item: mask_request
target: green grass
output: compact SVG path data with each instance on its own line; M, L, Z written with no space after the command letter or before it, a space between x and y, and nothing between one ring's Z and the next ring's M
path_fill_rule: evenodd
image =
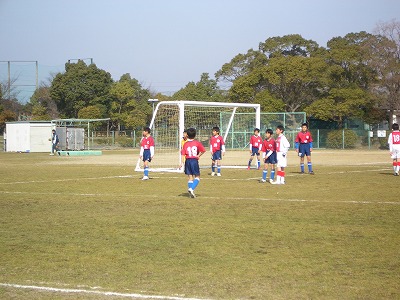
M152 180L140 181L142 174L133 172L137 155L129 151L105 152L99 160L77 157L50 157L46 154L28 154L0 153L0 283L6 283L64 288L82 288L99 287L99 291L153 295L223 299L398 299L400 295L400 221L399 178L392 175L390 159L385 151L367 152L365 160L378 163L340 162L346 155L351 156L354 152L315 152L315 176L298 175L297 161L293 158L287 172L287 184L283 186L257 183L262 171L223 169L223 178L210 177L207 170L202 171L202 180L196 192L197 199L188 199L185 175L151 173ZM0 286L0 299L107 299L111 297L29 290ZM116 156L119 163L112 163Z

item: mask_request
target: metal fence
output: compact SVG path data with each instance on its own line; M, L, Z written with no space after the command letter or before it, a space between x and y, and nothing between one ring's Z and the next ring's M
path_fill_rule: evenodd
M338 149L387 149L387 139L390 131L381 130L377 131L360 130L342 129L344 130L321 129L310 129L313 139L313 145L314 149L323 149L327 148ZM85 135L85 149L103 149L140 148L140 141L142 137L142 130L134 131L94 131L90 132L90 136ZM248 145L250 138L253 132L236 132L232 135L228 135L226 143L227 149L245 149ZM285 134L291 144L291 147L294 147L295 138L299 130L286 130ZM199 132L199 136L204 145L208 147L208 140L211 136L211 132L203 131L205 132ZM0 151L4 151L4 143L3 136L0 136ZM262 131L260 136L264 137L264 131ZM178 135L177 140L182 139Z
M313 147L316 149L323 149L327 148L338 149L357 149L361 148L376 149L387 149L387 137L391 131L377 131L359 130L343 129L339 130L325 129L310 129L313 139ZM142 131L110 131L109 132L95 131L91 132L89 143L91 149L122 148L139 148L142 135ZM247 147L251 136L254 133L250 131L248 132L235 132L229 135L226 141L226 145L227 149L243 149ZM294 148L295 139L299 129L294 130L286 130L285 134L292 146ZM198 136L203 143L208 147L208 137L211 137L211 132L198 132ZM264 137L264 131L262 131L260 136ZM179 141L181 137L177 136Z

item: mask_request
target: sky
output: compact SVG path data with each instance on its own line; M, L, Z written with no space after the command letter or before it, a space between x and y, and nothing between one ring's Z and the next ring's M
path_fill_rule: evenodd
M65 63L69 60L83 59L88 64L92 60L98 67L110 73L115 81L122 75L128 73L152 92L170 95L192 81L198 82L202 73L209 73L210 77L239 53L245 53L250 49L258 49L258 44L269 38L291 34L300 34L303 38L315 41L324 48L330 39L353 32L365 31L372 33L377 24L382 22L399 21L400 0L306 0L300 1L238 0L62 0L0 0L0 82L8 79L8 61L10 61L10 77L18 78L15 84L21 89L19 100L26 103L34 90L36 82L36 60L38 64L39 83L48 80L50 73L63 72Z

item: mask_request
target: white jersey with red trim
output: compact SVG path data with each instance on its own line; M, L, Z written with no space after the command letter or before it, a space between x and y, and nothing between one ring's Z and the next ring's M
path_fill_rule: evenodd
M389 150L392 155L392 158L400 158L400 131L396 130L390 133L388 138Z
M276 139L276 150L277 152L281 152L285 154L287 153L290 147L290 144L286 137L282 134L280 134Z

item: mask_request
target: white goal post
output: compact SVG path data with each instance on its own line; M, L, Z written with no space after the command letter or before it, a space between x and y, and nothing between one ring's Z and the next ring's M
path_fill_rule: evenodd
M209 154L209 140L212 134L212 129L215 125L220 128L220 135L223 136L226 145L227 153L223 160L223 167L236 166L237 163L224 163L229 161L229 154L233 149L243 150L248 144L248 139L245 137L253 133L254 128L260 128L260 104L231 103L219 102L191 101L181 100L183 101L163 101L158 103L154 111L150 125L151 133L155 142L155 153L154 158L150 164L150 171L171 172L182 172L178 168L180 164L181 157L180 152L183 131L191 127L196 128L196 139L203 143ZM209 166L211 165L210 155L205 155L200 160L200 167ZM136 166L135 171L143 171L143 163L139 159ZM244 166L247 162L245 157L243 157L242 165Z

